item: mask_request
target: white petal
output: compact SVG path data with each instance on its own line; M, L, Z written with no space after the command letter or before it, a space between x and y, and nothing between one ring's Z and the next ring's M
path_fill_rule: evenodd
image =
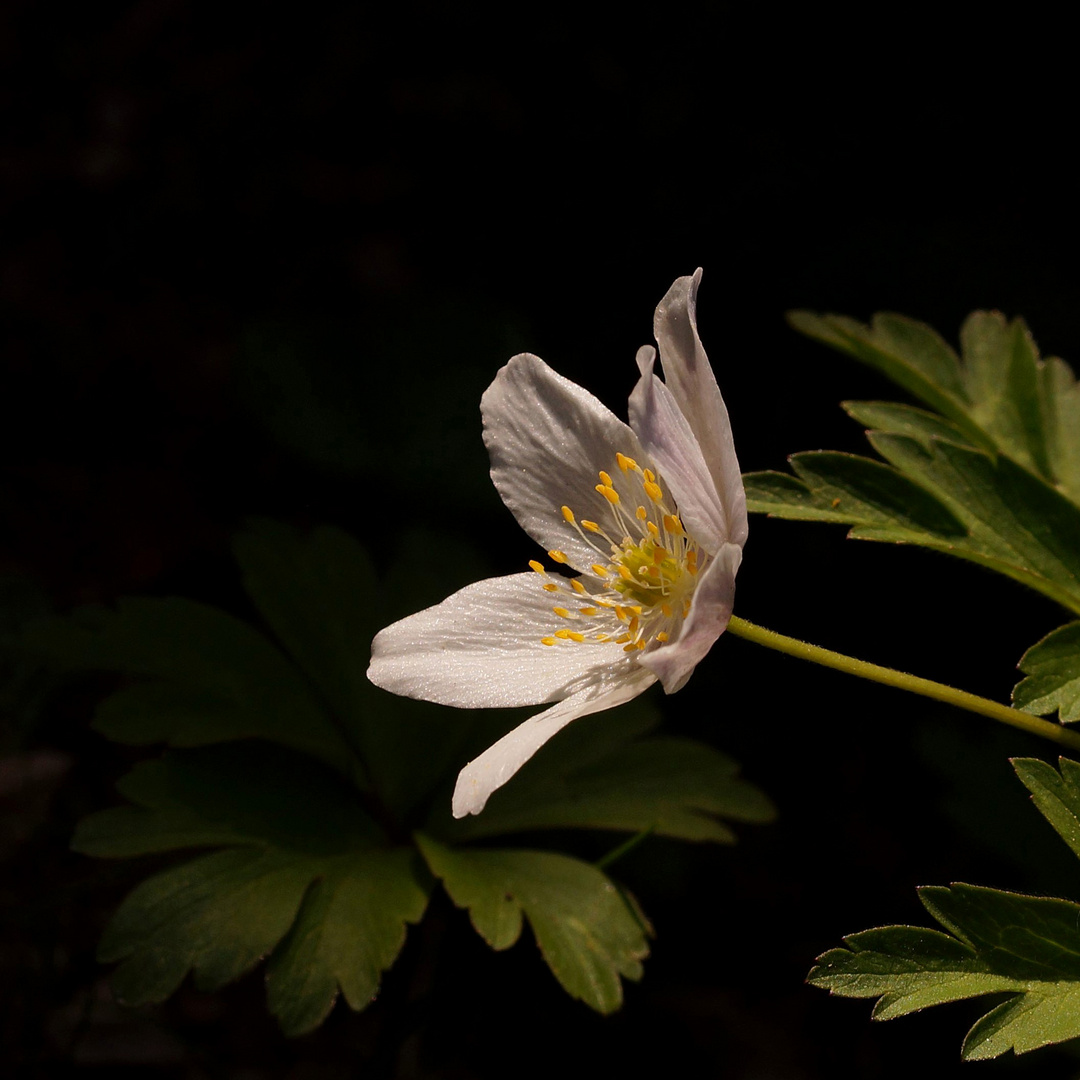
M729 533L726 540L741 546L746 542L747 520L744 488L734 447L728 414L713 372L698 335L696 324L696 295L701 276L700 268L693 276L677 279L656 309L654 320L654 334L658 343L666 383L699 443L725 510Z
M559 700L577 691L608 670L625 673L636 666L616 643L557 641L553 647L542 644L541 639L562 628L574 628L574 623L556 616L551 608L559 601L542 589L542 577L532 572L483 580L465 587L441 603L390 625L374 638L368 676L374 684L397 694L464 708L534 705Z
M690 534L710 555L718 551L728 534L724 510L698 442L670 391L653 372L656 350L646 345L638 350L637 361L641 376L629 400L629 414L631 425L674 496L680 518Z
M563 519L560 507L566 504L580 518L599 519L610 510L606 500L595 491L599 470L616 473L616 451L636 458L642 456L639 442L631 429L589 392L561 376L532 354L519 354L503 367L483 396L484 440L491 456L491 476L502 498L526 532L545 548L564 551L573 567L586 572L599 556Z
M742 556L742 548L734 544L725 544L702 573L693 597L691 610L676 641L641 656L638 662L656 674L663 684L666 693L674 693L685 685L696 666L726 628L732 612L735 587L735 578Z
M656 680L655 675L634 665L628 671L602 679L547 710L528 719L510 732L471 762L460 772L453 797L452 807L454 818L481 812L491 794L505 783L553 736L572 721L582 716L612 708L637 696Z

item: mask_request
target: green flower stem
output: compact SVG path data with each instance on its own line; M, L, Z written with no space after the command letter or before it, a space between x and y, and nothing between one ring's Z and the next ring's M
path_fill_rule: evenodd
M740 618L733 616L728 625L728 632L789 655L867 679L941 701L993 719L1047 739L1074 750L1080 750L1080 735L1058 724L947 685L858 659L777 633Z

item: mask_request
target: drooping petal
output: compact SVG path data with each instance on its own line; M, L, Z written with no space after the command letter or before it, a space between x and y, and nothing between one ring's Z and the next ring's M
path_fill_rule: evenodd
M484 440L491 456L491 476L500 495L526 532L545 548L563 551L574 568L585 572L597 559L597 553L566 524L559 508L566 504L581 518L597 517L605 505L596 491L599 470L613 471L617 450L632 457L641 456L640 445L632 430L590 393L554 372L545 362L530 354L519 354L503 367L483 396L481 406L484 423Z
M735 588L735 578L742 556L742 547L730 543L724 545L702 573L693 597L693 604L677 640L640 657L639 663L654 673L662 682L666 693L674 693L685 685L696 666L726 628L732 613Z
M698 441L724 507L728 529L727 541L743 546L747 535L747 518L744 488L734 447L728 413L709 362L697 332L695 311L697 290L701 276L700 268L692 277L683 277L676 280L656 309L654 320L654 333L659 347L665 382Z
M632 665L619 644L558 640L550 647L540 640L561 628L574 626L554 613L552 595L542 589L540 577L532 572L482 580L467 586L436 605L401 620L382 630L374 639L368 677L376 685L398 694L457 707L510 707L541 704L562 699L608 671L628 671Z
M637 361L641 376L629 400L629 415L632 428L673 494L683 524L698 543L710 554L718 551L728 535L725 512L698 442L671 392L654 373L655 349L645 345L637 352Z
M481 813L491 794L505 783L556 733L577 718L614 707L636 697L656 680L655 674L635 666L613 673L567 698L551 708L526 720L468 764L459 774L453 797L452 810L455 818Z

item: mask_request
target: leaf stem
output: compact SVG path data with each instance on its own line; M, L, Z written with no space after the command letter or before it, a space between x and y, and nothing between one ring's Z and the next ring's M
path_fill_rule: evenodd
M867 679L947 703L990 718L1047 739L1074 750L1080 750L1080 735L1058 724L959 689L927 679L861 660L772 631L733 615L728 625L728 632L789 655Z

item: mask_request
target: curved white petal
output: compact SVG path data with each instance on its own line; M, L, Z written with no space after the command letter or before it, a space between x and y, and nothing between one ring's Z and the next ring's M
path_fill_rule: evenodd
M742 546L748 533L745 495L727 411L713 372L699 338L696 325L696 295L701 276L700 268L692 277L683 277L676 280L656 309L654 320L654 330L664 370L664 380L697 439L724 507L728 528L727 541Z
M478 581L453 594L441 603L399 621L381 631L373 641L368 677L374 684L395 693L457 707L509 707L540 704L562 699L608 671L626 672L633 664L618 644L589 641L579 643L557 639L555 646L542 645L541 638L573 625L553 613L553 595L543 590L540 576L532 572Z
M666 693L674 693L685 685L696 666L726 628L732 612L735 588L735 578L742 556L742 548L735 544L725 544L705 569L694 593L692 607L677 640L640 657L639 663L654 673L662 682Z
M645 345L637 352L637 362L641 376L629 400L629 415L631 426L674 496L680 517L692 537L711 555L718 551L728 535L726 519L716 488L698 442L670 391L653 372L655 349Z
M640 445L632 430L590 393L554 372L546 363L531 354L519 354L503 367L483 396L481 406L484 423L484 440L491 456L491 476L502 498L526 532L546 549L563 550L574 568L586 572L599 556L564 520L560 507L567 504L579 518L599 518L610 508L596 490L599 470L616 472L616 451L635 457L642 457Z
M481 812L491 794L505 783L555 734L577 718L614 707L636 697L657 680L655 675L634 665L619 674L609 676L576 693L549 709L526 720L469 763L459 774L453 797L452 810L455 818Z

